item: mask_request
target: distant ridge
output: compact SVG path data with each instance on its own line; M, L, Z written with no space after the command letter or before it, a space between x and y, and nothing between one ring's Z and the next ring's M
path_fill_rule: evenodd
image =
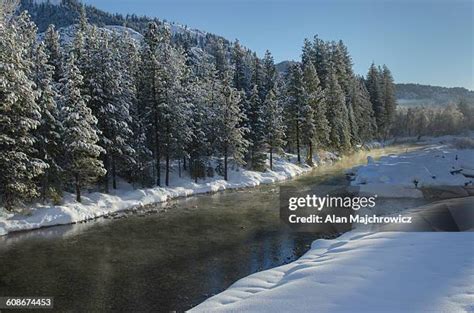
M396 97L400 105L413 106L425 105L438 106L444 106L453 103L458 104L461 100L474 105L474 92L462 87L450 87L452 88L410 83L405 83L403 84L396 84Z

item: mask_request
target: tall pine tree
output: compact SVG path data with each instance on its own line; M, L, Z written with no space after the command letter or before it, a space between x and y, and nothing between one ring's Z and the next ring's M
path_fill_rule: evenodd
M99 158L102 153L105 153L104 149L98 145L99 138L96 132L97 119L93 116L90 108L88 108L81 93L82 77L79 70L75 64L75 55L71 54L65 66L65 76L62 82L63 86L62 95L62 119L64 130L63 138L65 165L64 169L67 175L73 182L77 201L81 203L81 189L96 181L100 177L105 175L106 171L103 166L103 162Z

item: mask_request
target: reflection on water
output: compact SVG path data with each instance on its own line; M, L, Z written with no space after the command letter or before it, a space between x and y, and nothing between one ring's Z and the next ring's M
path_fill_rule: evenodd
M130 213L127 218L114 220L106 219L88 223L50 228L0 237L0 296L55 296L55 309L62 312L108 312L126 311L145 312L182 311L196 305L210 296L221 291L240 278L251 273L290 262L302 255L316 238L314 234L292 232L279 221L278 200L278 187L273 185L243 190L225 192L212 195L205 195L174 201L166 205L167 213L154 214ZM365 162L367 153L359 153L333 166L322 167L314 170L311 174L283 184L300 187L319 184L345 184L344 169ZM406 148L390 148L390 150L371 152L374 156L399 151Z

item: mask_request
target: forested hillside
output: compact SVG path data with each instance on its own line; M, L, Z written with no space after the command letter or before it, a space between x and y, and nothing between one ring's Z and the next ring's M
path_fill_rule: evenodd
M118 32L90 23L96 19L91 7L82 7L70 40L62 42L58 28L50 24L42 36L28 14L19 12L7 2L2 2L0 33L1 90L0 125L0 192L3 205L10 209L28 200L56 198L65 190L75 192L79 202L83 189L99 185L104 192L117 187L117 178L121 177L139 186L169 185L171 163L179 163L179 171L195 180L218 174L227 180L229 166L242 166L259 171L271 170L273 155L285 152L295 153L298 162L312 164L314 151L322 149L347 152L370 140L389 137L396 110L395 93L392 75L386 66L371 66L366 77L359 77L353 72L350 54L342 41L325 41L316 36L304 42L301 62L291 64L286 75L278 75L270 51L261 58L235 41L231 43L217 36L205 34L205 40L197 40L204 32L174 32L170 24L149 21L141 39L130 36L130 32ZM44 24L47 20L37 8L34 19ZM61 15L74 17L76 13L59 11Z
M445 106L449 104L458 104L461 100L474 105L474 92L467 89L458 87L454 88L450 88L426 85L414 84L396 84L396 97L400 105L413 106L427 105L432 106Z

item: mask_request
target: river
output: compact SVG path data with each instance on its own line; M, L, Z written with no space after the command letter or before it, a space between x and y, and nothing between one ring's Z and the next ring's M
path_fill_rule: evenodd
M347 184L343 170L366 162L367 155L378 157L385 154L405 152L408 148L403 145L352 154L333 165L322 166L299 178L278 184L190 197L148 207L148 211L130 212L112 219L101 219L85 223L47 228L0 237L0 296L54 296L55 312L154 312L183 311L196 305L210 296L223 290L240 278L255 272L284 264L295 260L307 251L312 241L318 238L315 234L293 232L279 221L278 189L280 185L301 187L322 184L336 185ZM400 202L405 207L419 205L416 201Z

